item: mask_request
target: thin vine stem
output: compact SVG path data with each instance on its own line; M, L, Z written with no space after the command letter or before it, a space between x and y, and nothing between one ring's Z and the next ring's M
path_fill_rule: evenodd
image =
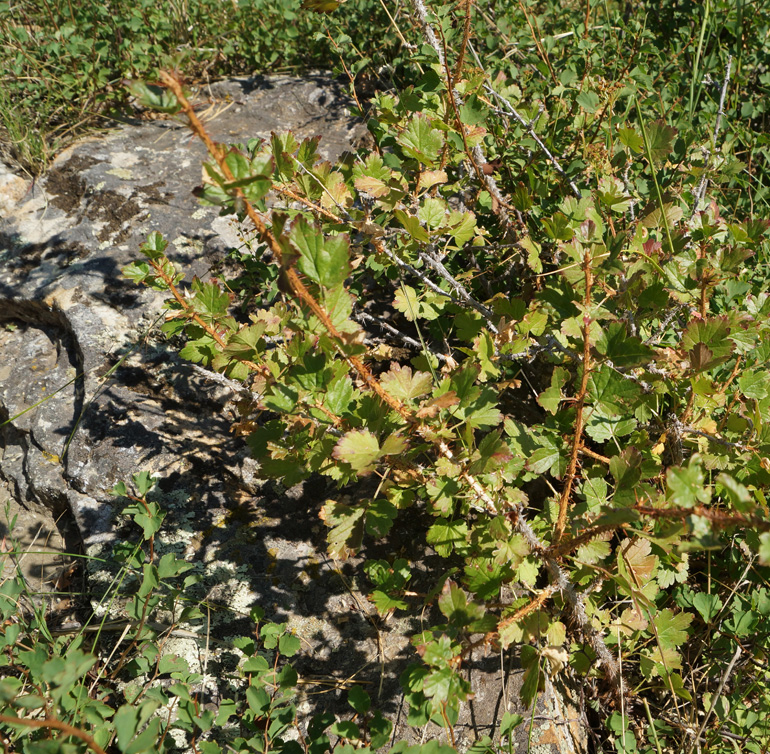
M105 750L97 744L91 736L79 729L55 718L48 718L40 720L35 720L0 714L0 722L15 725L20 725L32 728L45 728L61 731L69 736L73 736L80 739L91 749L97 754L106 754Z

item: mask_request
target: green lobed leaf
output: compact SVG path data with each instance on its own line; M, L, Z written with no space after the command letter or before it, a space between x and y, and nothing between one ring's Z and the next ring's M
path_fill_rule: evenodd
M645 125L646 134L651 156L654 162L659 163L663 161L673 149L673 142L678 132L676 128L668 125L661 119L657 119Z
M382 454L377 437L367 430L350 430L337 443L333 452L334 458L349 464L358 474L370 471Z
M444 139L441 131L432 127L430 119L422 114L418 114L412 118L404 131L397 140L406 153L423 163L430 166L437 160L439 152L443 145Z
M698 612L706 623L710 624L714 618L718 615L722 607L722 601L718 594L710 594L703 592L699 592L693 599L693 606Z
M376 197L382 197L391 192L392 188L390 184L393 176L393 171L385 165L381 157L376 154L371 154L367 158L363 166L357 165L354 171L354 185L358 190Z
M439 609L447 618L449 622L462 627L466 626L483 617L485 611L481 605L468 601L466 593L458 585L451 580L447 580L444 584L438 603Z
M292 247L298 251L300 256L297 262L298 269L312 280L327 288L333 288L345 281L350 271L347 236L326 236L319 230L311 226L304 218L300 217L292 224L289 237Z
M688 637L688 630L693 618L692 614L684 612L676 613L667 608L660 611L653 616L653 621L656 631L657 639L663 649L675 649L684 643Z
M357 713L364 715L371 709L371 700L368 694L362 687L353 685L348 693L348 703Z
M687 466L681 467L669 468L666 476L668 495L668 499L676 505L685 508L692 508L700 503L707 504L711 498L711 491L705 485L705 476L701 457L696 454L689 459Z
M143 81L134 81L129 84L129 88L131 92L137 99L140 105L146 108L160 112L170 114L177 114L181 109L181 105L175 95L169 89L157 85L149 84Z
M435 549L437 553L443 557L448 557L451 552L456 548L465 546L469 531L468 524L464 521L458 520L450 521L440 517L429 529L427 533L426 540Z
M556 367L552 374L550 387L548 388L538 396L537 401L543 408L553 415L557 413L560 403L565 397L562 391L562 387L566 384L570 377L568 370L562 367Z
M618 135L622 144L627 147L636 154L641 154L644 150L644 140L642 136L636 132L633 127L625 127L621 128L618 128Z

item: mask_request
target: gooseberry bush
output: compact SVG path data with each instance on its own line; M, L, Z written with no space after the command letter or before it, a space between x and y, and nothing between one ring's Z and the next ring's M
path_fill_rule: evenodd
M474 650L515 652L524 674L521 697L525 709L554 683L574 689L594 747L626 752L766 751L770 741L768 668L770 528L770 300L767 271L769 223L731 192L743 167L722 143L734 60L724 55L708 128L683 129L673 106L661 113L654 79L627 64L612 81L584 69L554 67L552 40L535 37L539 63L516 80L508 64L475 53L471 2L431 7L413 0L411 25L396 29L411 53L401 72L411 83L355 100L371 137L367 146L333 164L320 158L318 137L298 142L290 132L230 145L212 143L179 76L162 72L156 84L136 83L132 90L144 104L185 119L210 152L198 198L239 220L251 238L235 254L244 272L235 279L191 280L166 256L167 241L152 232L124 275L169 295L163 333L181 343L180 356L228 379L239 394L237 430L259 461L259 474L289 486L319 474L351 494L319 505L332 559L343 560L388 537L399 519L430 521L415 537L414 559L429 546L448 566L427 595L411 592L409 555L366 561L372 601L381 615L429 613L436 623L412 638L416 660L401 676L411 726L436 721L450 746L461 706L472 696L463 665ZM357 691L350 704L366 725L336 723L337 752L390 744L390 727ZM269 737L238 740L242 751L331 749L321 717L300 742L284 740L280 722ZM495 736L478 742L479 751L510 750L515 717L507 714ZM334 0L306 0L308 10L345 13ZM288 693L273 704L284 722L294 715ZM345 35L336 39L344 69L355 83L358 67L345 64ZM273 721L264 688L256 712ZM225 750L201 739L201 752ZM297 649L284 637L287 656Z
M713 126L698 142L654 114L649 91L631 77L611 84L590 79L557 86L539 104L528 102L521 84L473 59L469 3L430 11L415 1L414 84L374 95L367 113L371 147L333 165L319 158L317 137L298 142L290 132L238 145L212 144L176 76L162 73L159 86L138 85L137 94L186 118L211 153L198 195L256 232L241 255L260 285L237 290L220 280L184 282L158 234L149 235L140 260L123 271L133 280L171 293L164 333L185 338L181 356L249 387L236 426L260 463L260 475L291 485L318 474L344 488L375 479L354 502L326 501L318 512L328 530L328 554L343 561L369 540L386 539L395 521L419 507L432 521L420 536L449 566L431 594L441 620L412 639L421 659L401 676L413 724L436 721L450 732L470 693L462 664L473 648L516 649L525 673L521 700L528 706L553 678L573 685L618 751L692 751L694 746L765 751L768 702L764 659L770 596L762 567L770 558L766 493L770 467L770 396L766 220L727 214L712 186L720 178L719 133L732 62L728 58ZM368 561L372 600L381 614L421 611L425 602L409 593L408 561ZM586 158L565 167L547 145L554 140L549 114L574 98L557 140L584 144Z

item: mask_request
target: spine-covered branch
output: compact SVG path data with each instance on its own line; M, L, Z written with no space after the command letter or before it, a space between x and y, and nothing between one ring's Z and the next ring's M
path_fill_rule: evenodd
M575 400L576 410L574 433L571 451L560 501L557 521L554 533L554 540L557 544L565 532L568 511L573 486L577 471L578 458L582 445L584 425L584 412L585 402L591 365L590 340L590 318L591 294L593 283L593 277L591 267L592 260L590 252L586 250L584 254L583 268L584 272L585 290L582 331L583 337L583 354L580 386Z
M505 207L509 206L493 176L485 173L483 166L488 163L481 147L477 146L466 152L482 184L494 199L497 207L496 212L501 221L506 228L510 226L510 220ZM444 51L428 18L427 10L423 0L411 0L426 39L436 53L440 63L445 70L449 71L448 65ZM456 112L464 104L462 98L455 88L453 78L458 78L448 73L448 83L452 105ZM465 141L465 135L464 128L458 117L458 126Z
M371 372L357 357L347 354L342 344L342 337L324 309L312 295L300 278L297 272L292 266L283 264L283 249L275 236L267 226L246 197L241 188L236 186L233 190L238 198L243 202L247 215L254 225L261 239L273 253L274 257L284 270L287 281L295 297L310 309L319 320L332 338L338 350L360 377L378 396L387 405L409 423L413 423L413 418L407 408L398 400L385 391ZM234 177L226 161L226 156L221 148L212 141L183 92L180 82L168 72L161 72L160 79L174 93L194 132L203 141L211 155L216 161L224 177L230 182L234 182Z

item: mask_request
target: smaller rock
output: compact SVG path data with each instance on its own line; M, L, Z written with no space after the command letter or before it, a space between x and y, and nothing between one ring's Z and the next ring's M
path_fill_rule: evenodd
M10 168L0 161L0 216L6 216L10 214L14 208L26 195L31 187L32 181L24 178L14 173Z

